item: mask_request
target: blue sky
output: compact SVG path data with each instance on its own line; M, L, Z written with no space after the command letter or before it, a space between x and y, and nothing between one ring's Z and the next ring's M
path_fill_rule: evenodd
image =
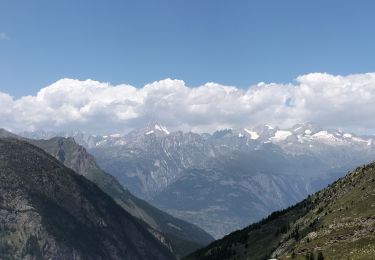
M211 81L239 87L246 87L261 81L270 82L291 82L299 75L314 72L324 72L343 75L375 71L375 28L375 1L329 1L277 0L271 1L171 0L103 1L87 0L41 1L0 0L0 90L16 97L32 94L61 78L92 79L109 82L113 84L126 83L141 87L147 83L169 77L184 80L188 86L196 86Z

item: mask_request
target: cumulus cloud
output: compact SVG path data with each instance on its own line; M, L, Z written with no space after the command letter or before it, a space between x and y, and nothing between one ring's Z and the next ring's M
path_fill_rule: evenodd
M375 125L373 115L375 111L375 73L360 74L344 76L337 76L321 73L313 73L297 77L296 82L287 84L261 83L244 89L212 83L193 88L186 86L185 81L168 79L151 83L139 88L129 85L113 85L92 80L62 79L42 89L34 96L26 96L16 99L5 93L0 93L0 126L15 131L43 129L48 130L66 130L79 129L94 133L111 133L125 131L145 125L149 121L158 121L170 128L204 132L226 127L248 127L267 123L284 127L307 121L321 126L363 131L374 133Z
M0 32L0 40L10 40L10 38L6 33Z

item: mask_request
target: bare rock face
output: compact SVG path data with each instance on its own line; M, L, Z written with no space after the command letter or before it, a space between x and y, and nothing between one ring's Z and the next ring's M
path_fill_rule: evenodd
M13 139L0 139L0 259L7 259L169 259L174 258L167 248L165 247L146 230L145 226L134 218L114 202L112 198L99 189L96 185L76 173L42 150L26 142Z

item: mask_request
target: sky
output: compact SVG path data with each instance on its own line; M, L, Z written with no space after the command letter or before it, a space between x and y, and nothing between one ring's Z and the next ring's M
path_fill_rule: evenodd
M0 126L10 129L65 128L80 128L90 131L110 131L93 125L96 120L105 120L113 129L120 130L142 124L150 119L158 119L173 127L183 127L200 130L234 125L239 126L269 122L281 125L288 125L301 121L313 121L319 124L374 133L375 126L370 119L362 124L352 112L341 109L344 104L349 108L354 103L362 109L375 109L361 104L373 101L372 80L375 62L375 28L375 1L340 1L264 0L260 1L188 0L148 0L127 1L67 0L61 1L39 0L0 0L0 110ZM78 91L82 100L65 100L65 104L45 106L51 103L46 97L63 95L67 89ZM184 108L176 109L176 100L171 96L186 95L193 97ZM100 86L108 86L107 100L89 95ZM329 109L332 119L312 110L321 107ZM333 96L345 95L345 102L326 98L328 93ZM151 96L159 98L157 106L149 100ZM262 100L258 100L254 93L262 93ZM235 109L234 101L243 105ZM277 109L272 102L277 102L279 112L271 109ZM337 80L346 86L335 86ZM270 92L266 86L277 86ZM162 101L166 94L170 95L169 99ZM200 91L201 101L195 96ZM270 97L263 97L263 93L269 93ZM93 104L103 104L100 109ZM309 88L311 93L301 91ZM311 107L312 102L320 103ZM208 116L221 118L214 120ZM233 99L232 94L241 100ZM273 96L278 100L267 99ZM203 96L209 96L205 102ZM322 102L337 102L328 104Z

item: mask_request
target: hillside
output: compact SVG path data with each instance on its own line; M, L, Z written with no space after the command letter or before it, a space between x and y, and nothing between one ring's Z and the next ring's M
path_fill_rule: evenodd
M95 159L91 154L87 153L86 149L76 143L73 138L68 138L57 137L47 140L28 140L28 141L41 148L61 161L66 166L72 169L95 183L105 192L113 198L122 207L133 216L147 223L149 231L167 246L176 256L181 257L213 241L213 238L203 230L192 224L174 217L161 211L142 200L135 197L127 190L112 176L101 170L96 163Z
M173 259L172 254L157 240L147 232L143 224L138 221L114 202L112 198L107 195L94 184L76 173L42 150L24 141L3 137L0 141L0 255L0 259Z
M373 259L375 252L375 162L362 167L359 167L344 177L331 184L326 188L310 196L303 201L289 208L282 211L275 212L260 222L253 224L242 230L234 232L222 239L216 241L207 247L196 252L185 259L268 259L272 257L280 259Z

